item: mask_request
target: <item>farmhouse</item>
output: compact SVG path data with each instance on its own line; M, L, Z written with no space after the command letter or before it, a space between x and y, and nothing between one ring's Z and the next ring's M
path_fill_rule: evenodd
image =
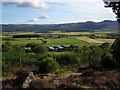
M55 48L50 46L45 47L51 52L51 51L55 51Z
M69 47L62 45L61 46L57 46L53 47L49 46L46 47L50 52L55 51L64 50L68 48L69 48Z
M69 48L69 46L61 45L61 46L65 48Z
M59 50L63 50L65 48L61 46L55 46L54 48Z

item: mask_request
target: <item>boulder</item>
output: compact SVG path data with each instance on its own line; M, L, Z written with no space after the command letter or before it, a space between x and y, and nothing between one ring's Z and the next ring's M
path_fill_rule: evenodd
M13 85L16 87L21 88L28 88L29 86L29 85L34 77L33 72L25 72L21 74L13 81Z

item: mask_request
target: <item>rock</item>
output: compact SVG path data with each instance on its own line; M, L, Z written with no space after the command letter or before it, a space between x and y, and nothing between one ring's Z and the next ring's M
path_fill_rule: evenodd
M25 72L23 73L14 80L13 84L16 88L16 86L20 88L28 88L30 83L31 83L31 82L33 78L34 77L33 72Z

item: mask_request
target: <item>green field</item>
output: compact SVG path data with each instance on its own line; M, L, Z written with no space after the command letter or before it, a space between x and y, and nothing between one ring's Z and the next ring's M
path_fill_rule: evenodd
M69 37L67 38L54 38L44 39L47 41L46 45L72 45L70 44L81 45L79 44L84 45L89 44L85 42L77 39L75 38ZM41 44L42 42L43 41L35 39L29 40L27 39L29 38L20 38L22 39L18 38L20 39L11 40L10 42L14 45L22 45L33 42ZM3 40L2 43L4 44L6 41L7 40Z
M79 40L75 38L77 37L73 36L58 38L53 38L58 36L56 33L56 36L52 34L48 34L50 33L46 34L45 33L45 37L46 35L51 35L54 37L52 38L43 39L44 37L41 38L40 36L40 38L44 40L45 41L47 41L46 45L45 43L46 46L50 45L51 46L66 45L66 46L73 45L82 46L87 45L88 46L95 45L99 45L101 44L96 44L92 43L88 44L90 43L83 41L85 40ZM29 38L12 38L13 35L17 35L32 34L38 34L40 33L30 32L3 32L2 36L6 36L4 37L3 38L2 43L3 45L6 41L5 38L6 38L10 39L9 38L12 40L8 40L14 45L23 45L34 42L35 43L42 44L42 41L41 40L37 40L37 38L31 38L29 41ZM111 33L113 32L99 32L97 33L92 33L95 34L97 36L106 36L106 34ZM90 32L77 32L79 33L83 33L84 36L84 33L88 34L89 36ZM73 33L74 35L74 32Z
M9 36L18 35L31 34L37 34L34 32L4 32L3 31L2 36Z
M34 42L37 43L41 44L43 42L40 40L34 40L22 39L16 39L15 41L11 41L10 40L11 44L16 45L23 45ZM2 43L3 44L7 41L3 40Z
M77 44L88 44L86 42L79 40L75 39L77 38L68 37L70 38L66 38L52 39L47 39L47 44L50 45L59 45L63 44L64 45Z

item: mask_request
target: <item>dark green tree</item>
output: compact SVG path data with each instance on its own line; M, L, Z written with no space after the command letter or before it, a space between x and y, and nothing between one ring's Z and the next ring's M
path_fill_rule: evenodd
M117 63L120 64L120 38L116 39L114 43L113 43L111 48L112 50L113 56Z
M95 47L91 47L90 55L89 60L89 64L91 68L94 67L100 67L101 65L101 58L104 53L104 51L100 48L97 46L93 46Z
M58 69L59 69L60 65L52 58L50 57L46 57L48 58L45 58L41 61L40 66L40 71L42 74L45 73L53 72Z
M31 47L31 50L36 53L43 54L47 54L48 52L48 50L45 46L41 45L35 45Z
M79 57L81 58L82 62L87 63L85 62L89 62L91 49L87 46L83 46L79 51Z
M103 56L102 54L102 59L101 64L102 62L103 67L108 68L115 68L116 67L116 63L114 59L112 54L109 52L110 53L106 52Z
M98 47L100 47L105 50L109 51L111 47L109 43L103 43L103 44Z

